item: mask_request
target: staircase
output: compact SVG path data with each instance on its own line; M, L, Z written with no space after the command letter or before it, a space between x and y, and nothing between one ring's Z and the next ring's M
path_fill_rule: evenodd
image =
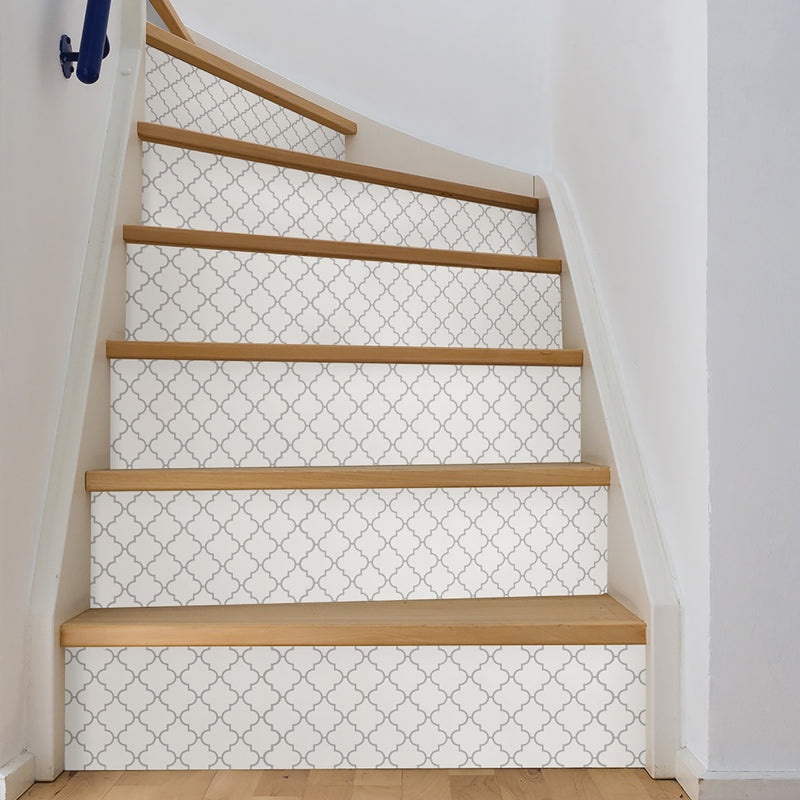
M66 769L127 769L642 766L645 748L645 625L606 593L606 503L609 469L580 462L580 351L561 350L559 261L536 257L536 199L346 162L345 135L356 133L355 124L240 69L176 35L147 26L146 120L137 126L143 149L142 225L125 226L128 257L125 341L108 341L111 376L111 468L86 475L92 499L92 607L61 627L66 654Z

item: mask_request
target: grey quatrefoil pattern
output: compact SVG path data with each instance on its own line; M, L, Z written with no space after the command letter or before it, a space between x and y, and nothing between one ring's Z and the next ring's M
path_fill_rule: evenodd
M92 603L93 607L203 605L585 594L606 592L606 487L494 488L151 492L94 493L92 497Z
M462 269L436 266L310 258L279 255L137 245L128 245L126 321L126 338L146 341L270 342L296 344L560 349L561 345L560 276L496 270Z
M645 759L645 645L530 646L91 647L66 649L66 768L71 770L575 767L641 767ZM92 494L91 601L94 607L168 606L588 594L607 590L607 489L603 487L474 488L103 492ZM123 359L111 361L111 465L112 469L555 462L580 460L580 367L299 363ZM130 340L554 349L562 347L559 275L136 245L129 245L125 335ZM147 143L143 147L143 221L149 225L536 256L536 217L531 214ZM334 158L345 158L344 136L148 46L146 104L149 121Z
M66 659L66 769L153 769L559 767L641 767L645 748L645 647L641 645L548 646L366 647L68 648Z
M580 368L393 364L288 363L269 362L132 360L111 362L111 468L150 468L433 464L448 463L561 462L580 460Z
M344 135L263 98L196 68L153 47L146 47L146 119L151 122L279 147L342 160L345 154Z
M161 145L143 143L143 224L158 226L360 242L389 245L529 255L536 255L536 218L534 214L406 190Z

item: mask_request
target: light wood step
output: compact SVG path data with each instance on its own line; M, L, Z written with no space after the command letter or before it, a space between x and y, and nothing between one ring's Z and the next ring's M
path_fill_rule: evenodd
M461 200L534 213L538 210L538 198L489 189L318 156L147 122L138 122L138 137L143 141L305 171Z
M308 603L292 604L89 609L61 626L61 645L68 647L184 646L252 646L511 645L645 644L645 623L608 595L585 596L365 602Z
M561 260L532 256L497 254L322 240L240 233L135 225L124 225L123 236L126 243L136 244L267 253L325 258L404 263L557 274L561 273Z
M474 487L597 486L610 486L610 467L586 463L561 463L400 466L245 468L145 469L87 471L86 476L86 489L91 492L110 491L272 490L289 489L434 488Z
M282 88L235 65L182 38L160 28L148 22L147 27L146 41L148 45L228 82L293 111L343 134L354 134L358 132L356 123L294 93Z
M383 346L314 345L239 343L108 340L106 344L107 358L119 359L249 361L337 363L379 363L524 366L583 366L583 350L542 350L479 348L454 348Z

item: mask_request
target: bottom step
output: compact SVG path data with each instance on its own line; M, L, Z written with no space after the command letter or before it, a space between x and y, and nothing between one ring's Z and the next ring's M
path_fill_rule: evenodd
M207 769L539 767L640 767L645 749L645 624L608 595L589 596L289 604L203 607L91 609L62 625L62 642L67 648L66 679L67 769Z
M539 767L641 767L645 749L645 645L391 646L371 647L69 647L66 652L66 770L207 769Z

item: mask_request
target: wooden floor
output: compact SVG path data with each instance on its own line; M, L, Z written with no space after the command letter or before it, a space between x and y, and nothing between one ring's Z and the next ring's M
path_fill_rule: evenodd
M675 781L653 781L643 769L463 769L459 770L349 770L239 771L65 772L53 783L37 783L21 796L25 800L249 800L253 798L270 798L282 800L669 800L688 797Z

